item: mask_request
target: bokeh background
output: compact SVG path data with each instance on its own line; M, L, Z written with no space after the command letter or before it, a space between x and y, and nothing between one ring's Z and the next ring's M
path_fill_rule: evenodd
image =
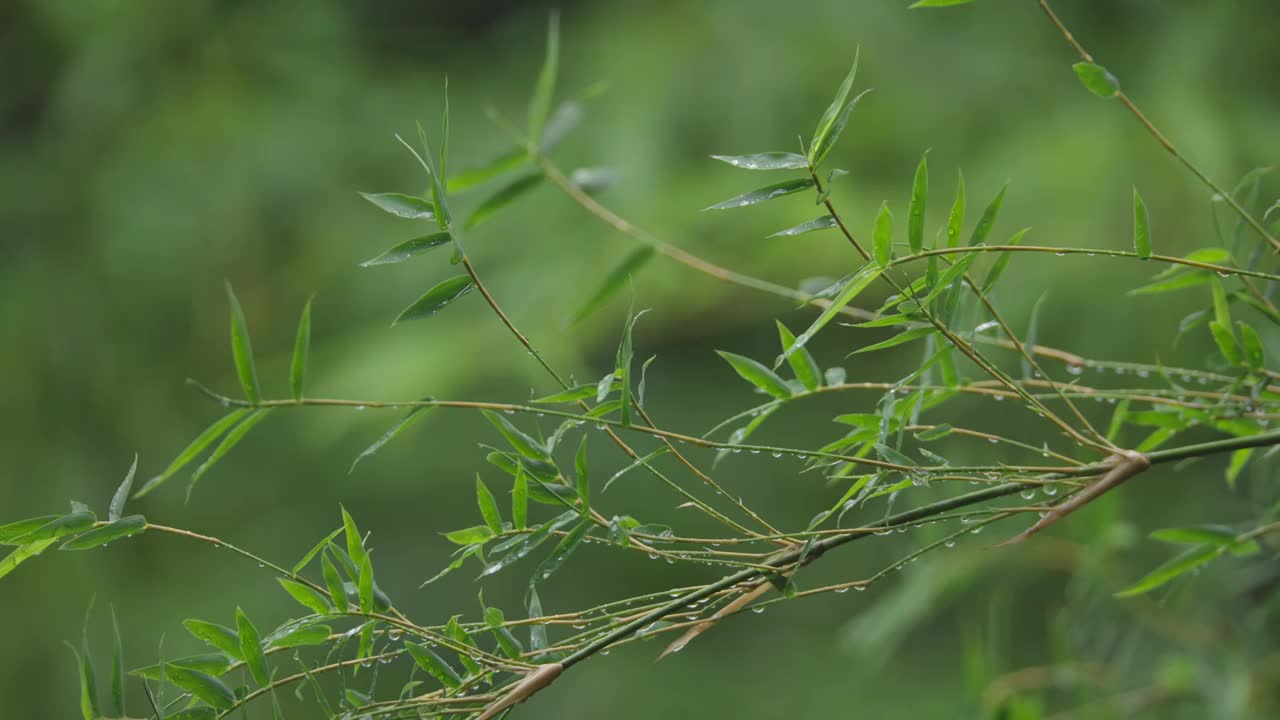
M61 511L72 498L102 508L137 452L143 478L156 473L221 410L183 382L188 376L232 392L223 279L232 281L246 310L267 392L283 396L297 311L316 292L309 394L373 399L448 398L520 400L552 386L474 295L428 322L388 327L402 307L449 272L443 254L388 268L356 266L416 230L365 203L355 192L421 191L421 171L392 137L438 118L446 73L453 113L452 166L477 165L509 145L486 109L521 120L541 55L549 3L511 1L54 2L7 0L0 9L0 521ZM988 0L950 11L906 11L904 2L563 0L562 92L608 83L556 157L562 167L611 166L620 178L600 199L659 236L733 268L789 285L852 268L849 250L830 233L763 239L815 214L809 200L795 198L736 213L697 212L759 181L706 157L789 148L812 128L860 45L864 99L833 158L850 171L835 195L860 233L886 198L903 218L915 161L928 148L933 182L929 232L941 222L962 167L973 217L1006 179L1012 183L997 236L1029 225L1038 243L1127 248L1132 185L1150 205L1158 250L1174 255L1219 242L1209 196L1117 106L1087 94L1069 70L1074 57L1031 2ZM731 622L656 665L657 644L638 644L587 664L521 711L523 717L984 717L1039 717L1037 707L1085 709L1070 717L1270 717L1276 624L1257 620L1247 563L1207 570L1198 581L1134 604L1109 595L1169 554L1143 538L1150 529L1189 522L1249 520L1269 498L1262 470L1227 491L1219 459L1174 471L1165 467L1026 549L986 552L988 537L915 564L870 591L805 600ZM474 522L473 472L501 486L480 445L496 439L479 416L436 410L351 476L349 462L398 417L385 412L318 409L277 413L183 498L184 475L134 506L152 520L217 535L288 564L339 523L339 501L373 532L381 583L411 617L438 620L475 609L471 572L418 591L452 550L438 533ZM1 582L0 716L77 717L75 667L62 641L77 639L84 609L97 597L90 638L107 648L107 604L117 608L131 666L199 649L179 623L190 616L231 624L237 604L268 625L297 612L270 576L227 552L147 534L94 553L47 553ZM1226 185L1280 153L1275 2L1063 1L1058 11L1190 157ZM545 186L469 236L469 249L496 296L558 367L588 381L609 369L627 300L622 297L570 330L564 320L633 245ZM649 375L649 404L661 424L696 433L754 400L713 349L767 358L776 354L775 316L797 329L810 315L774 298L718 283L660 258L635 278L638 356L658 355ZM999 301L1023 328L1032 304L1046 292L1040 340L1097 358L1202 364L1210 345L1198 332L1173 343L1180 317L1206 303L1201 294L1126 298L1154 269L1092 258L1016 257ZM548 612L701 579L702 572L586 547L542 593ZM733 456L719 471L731 486L779 521L800 524L840 493L789 461ZM897 379L918 356L914 348L845 360L869 335L834 326L813 348L824 365L844 364L853 379ZM838 436L830 416L872 407L875 397L849 396L779 416L760 436L813 448ZM813 578L854 578L887 565L926 536L880 538L823 561ZM601 498L615 512L680 523L673 496L636 474ZM994 428L1030 425L1007 406L967 406L969 424ZM1091 702L1171 688L1190 695L1141 710ZM520 581L513 577L486 585L486 600L519 614ZM604 443L593 444L593 462L605 476L623 463ZM955 445L951 457L989 461L990 449Z

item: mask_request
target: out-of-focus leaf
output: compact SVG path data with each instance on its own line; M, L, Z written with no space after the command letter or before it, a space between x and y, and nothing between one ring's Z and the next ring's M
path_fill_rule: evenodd
M1134 213L1134 244L1136 253L1139 258L1145 260L1151 258L1150 223L1149 214L1146 205L1135 186L1133 193Z
M590 297L577 309L570 320L570 324L576 324L596 310L606 301L625 285L629 278L637 272L653 258L656 252L654 247L646 245L632 252L610 271Z
M413 238L396 245L377 256L361 263L360 267L369 267L403 262L417 255L451 242L453 236L448 232L439 232Z
M780 182L742 194L707 207L702 210L717 210L738 208L758 204L806 189L814 185L812 178L800 178Z
M534 171L517 178L496 191L479 205L468 218L465 224L466 229L474 228L538 186L544 180L544 175L539 171Z
M464 171L448 179L447 188L450 193L459 193L506 173L518 169L526 163L529 158L527 152L520 146L496 156L483 165L473 169Z
M398 217L417 220L432 220L435 216L435 207L431 202L421 198L397 193L359 193L362 197L383 210Z
M0 579L11 573L23 562L41 553L56 541L56 539L48 539L19 545L0 561Z
M100 717L100 713L96 693L96 684L91 663L87 653L83 654L68 642L67 645L75 656L79 679L80 693L80 707L84 720L96 720Z
M226 288L230 309L230 336L234 362L241 386L247 400L251 403L258 403L261 398L247 324L242 308L229 282L226 282Z
M1158 294L1209 283L1213 277L1208 272L1192 272L1174 276L1169 279L1155 282L1130 290L1127 294L1132 296L1137 295Z
M1107 98L1115 97L1119 89L1119 80L1103 66L1086 62L1080 62L1073 65L1074 70L1083 85L1089 90L1100 97Z
M581 400L593 397L596 395L598 387L596 384L584 384L555 394L532 400L533 403L542 404L574 403Z
M1236 340L1230 328L1213 319L1208 323L1212 336L1220 351L1229 363L1236 365L1240 364L1242 359Z
M123 645L118 622L114 607L112 607L112 661L110 673L110 683L111 705L113 715L118 718L126 718L124 691L124 668Z
M541 140L553 97L558 73L559 57L559 14L553 11L549 19L545 59L540 71L530 103L528 133L529 142L537 144Z
M791 391L784 380L767 367L749 358L729 352L716 350L717 354L727 361L740 376L761 390L768 394L781 399L791 397ZM791 351L789 347L784 353L789 352L788 357L794 355L799 350Z
M60 546L58 550L82 550L100 547L113 541L141 533L146 529L147 525L145 518L140 515L134 515L110 523L79 535L67 541Z
M1252 326L1242 321L1237 321L1236 325L1239 332L1241 346L1246 364L1253 370L1261 370L1264 363L1264 351L1262 341Z
M1160 566L1127 588L1117 593L1115 597L1130 597L1140 595L1162 586L1182 575L1206 564L1216 558L1220 552L1220 548L1213 545L1203 545L1190 549Z
M586 194L596 194L606 190L617 182L618 174L615 169L607 167L579 167L572 170L569 176L570 183Z
M908 226L908 241L912 254L922 252L923 244L924 226L928 187L927 153L922 156L915 173L909 209Z
M419 319L432 316L449 304L473 290L475 286L470 276L464 274L447 279L432 287L417 300L401 312L394 321L393 325L410 320Z
M768 152L762 153L736 156L716 155L711 155L712 158L721 161L738 168L758 170L807 169L808 161L804 156L788 152Z
M0 526L0 544L11 545L21 545L16 540L61 517L56 515L48 515L27 519Z
M966 4L974 1L972 0L917 0L919 1L909 6L908 9L952 6Z
M171 667L184 667L200 671L215 676L225 673L233 663L233 659L222 653L208 653L188 656L165 661L164 666L166 670ZM131 675L153 680L164 680L160 664L141 667L130 672Z
M481 577L491 575L512 564L527 555L548 539L555 530L579 518L579 512L575 509L564 513L551 521L522 537L513 538L505 555L489 563L481 573ZM504 549L505 543L495 547L491 552L496 554Z

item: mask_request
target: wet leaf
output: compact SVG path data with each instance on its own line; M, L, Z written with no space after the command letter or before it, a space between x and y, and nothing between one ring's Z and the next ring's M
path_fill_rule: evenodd
M873 233L873 253L875 262L882 267L887 267L893 259L893 243L892 239L893 217L886 202L882 202L875 221Z
M247 324L240 304L229 282L225 284L230 308L230 335L234 364L246 399L251 403L257 404L261 399Z
M125 505L130 495L137 468L138 460L136 453L133 462L124 479L115 492L109 504L108 515L108 519L112 521L120 519Z
M739 195L724 201L707 207L702 210L717 210L738 208L754 205L807 189L815 184L812 178L800 178L777 183Z
M1134 214L1134 244L1136 253L1139 258L1145 260L1151 258L1150 223L1148 210L1136 187L1133 192Z
M808 168L808 161L804 156L788 152L769 152L737 156L711 155L712 158L742 169L759 170L804 169Z
M778 398L791 398L791 391L784 380L767 367L749 358L729 352L716 350L717 354L727 361L740 376L764 392ZM799 350L789 351L789 357Z
M67 541L60 546L58 550L82 550L96 548L117 540L138 534L146 530L147 524L145 518L140 515L134 515L110 523L81 534Z
M166 677L170 682L204 702L216 708L224 710L231 708L236 702L235 694L226 685L216 678L200 671L178 666L166 667Z
M786 357L796 378L807 391L814 392L822 385L822 372L816 361L808 350L804 348L798 348ZM777 322L781 346L784 353L791 348L795 341L795 337L791 332L781 321Z
M260 635L257 629L241 608L237 608L237 629L240 650L254 680L261 687L267 685L269 678L266 665L266 659L262 648Z
M830 215L824 215L819 217L784 230L769 235L768 238L794 236L813 231L829 229L837 227L835 219Z
M348 473L353 473L358 464L378 452L388 443L407 429L414 422L421 417L421 412L431 408L424 406L420 406L412 409L385 433L356 457L351 466Z
M406 649L420 668L437 679L445 686L449 688L458 688L463 680L451 666L428 647L412 642L405 642L404 645Z
M432 220L435 216L435 207L431 202L421 198L397 193L360 193L361 196L381 209L398 217L417 220Z
M539 171L533 171L517 178L496 191L479 205L468 218L465 224L466 229L472 229L490 218L509 205L533 190L543 181L544 175Z
M150 479L133 497L140 498L167 480L186 465L230 428L235 425L245 416L252 411L247 408L242 408L231 412L213 423L191 442L170 464L161 474Z
M448 232L439 232L413 238L396 245L377 256L361 263L360 267L369 267L388 264L400 263L452 241L452 235Z
M402 311L393 323L393 326L402 322L429 317L435 314L449 304L475 289L474 283L468 275L458 275L443 281L432 287L417 300Z
M539 582L549 579L552 574L562 566L569 556L581 543L593 526L591 519L584 519L565 536L553 551L538 567L533 574L530 584L533 585Z
M923 247L924 226L928 186L927 152L921 159L915 173L909 209L908 228L908 241L912 254L920 253Z
M316 614L323 615L331 612L331 606L326 596L308 585L285 578L278 578L278 582L295 600Z

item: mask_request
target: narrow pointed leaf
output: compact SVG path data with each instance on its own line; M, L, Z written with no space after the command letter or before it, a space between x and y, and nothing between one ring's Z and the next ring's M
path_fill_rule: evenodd
M61 517L56 515L48 515L27 519L0 526L0 544L11 545L22 545L17 540Z
M804 156L788 152L769 152L755 154L734 156L718 155L711 155L712 158L742 169L762 170L803 169L808 168L808 161Z
M559 16L556 11L550 15L547 33L545 59L539 73L530 103L529 114L528 136L530 143L537 143L541 140L550 110L558 74L559 58Z
M829 229L837 227L835 219L830 215L825 215L784 230L769 235L768 238L794 236L813 231Z
M229 687L216 678L200 671L178 666L166 667L166 675L168 680L182 689L204 702L216 708L224 710L231 708L236 702L236 696Z
M501 517L494 497L477 472L476 479L476 486L477 502L482 516L488 528L495 534L500 534L503 530Z
M1213 338L1221 353L1229 363L1236 365L1240 364L1242 359L1236 340L1230 328L1215 320L1208 323Z
M947 226L947 235L948 247L957 247L963 228L966 207L965 186L963 172L958 172L956 196L949 214Z
M988 273L982 285L981 294L986 295L992 290L1007 267L1013 254L1012 252L1005 252L1000 254ZM1008 245L1017 245L1031 228L1024 228L1013 235L1006 243Z
M134 495L135 499L143 496L167 480L184 467L229 429L252 411L246 407L231 412L213 423L199 435L179 454L161 474L152 478Z
M907 7L908 9L955 6L973 2L973 0L917 0L919 1Z
M67 541L60 546L58 550L83 550L97 548L117 540L135 535L145 531L147 524L145 518L140 515L126 517L81 534Z
M278 578L278 582L295 600L316 614L321 615L329 613L331 609L330 603L324 595L310 586L285 578Z
M27 560L40 554L57 540L49 539L20 545L0 560L0 579L13 572L21 564Z
M118 622L115 611L113 606L112 611L112 661L110 675L111 706L114 717L121 718L127 718L126 713L124 693L124 664L122 640Z
M822 371L810 352L804 348L798 348L789 355L787 359L797 380L810 392L816 391L822 385ZM777 322L781 346L784 353L791 348L795 341L795 337L791 332L781 321Z
M924 225L928 187L927 154L922 156L915 173L909 209L908 226L908 241L912 254L922 252L923 247Z
M1134 244L1136 253L1141 260L1149 259L1152 253L1150 238L1150 222L1147 208L1136 187L1133 192L1134 212Z
M437 679L445 686L449 688L456 688L461 685L462 679L452 667L432 650L426 646L411 642L405 642L404 645L406 649L420 668Z
M571 325L580 322L596 310L621 289L625 286L631 276L635 274L655 256L657 250L652 246L646 245L632 252L611 270L593 293L574 313L570 321Z
M397 436L407 430L410 425L420 418L422 412L430 408L423 406L413 408L385 433L356 457L348 471L352 474L358 464L376 453Z
M339 613L346 613L349 607L344 585L337 569L330 558L330 553L324 553L321 559L323 576L333 604Z
M499 431L513 448L522 455L528 458L536 460L548 460L548 454L544 445L517 428L504 417L490 410L483 410L482 413Z
M806 189L813 186L814 182L812 178L800 178L785 181L754 190L704 208L704 210L717 210L739 208L758 204Z
M746 357L724 351L716 351L741 377L766 393L778 398L791 398L791 391L784 380L767 367L756 361Z
M917 328L907 330L884 341L867 346L855 351L855 354L875 351L892 347L923 338L935 332L935 328L931 327L925 328Z
M370 267L389 264L401 263L417 255L427 252L452 241L452 235L448 232L439 232L431 234L412 238L396 245L375 257L361 263L360 267Z
M262 648L260 635L256 627L241 609L237 607L237 628L240 650L254 680L260 687L266 685L269 681L265 656Z
M846 100L856 78L860 55L860 51L855 51L855 58L849 71L837 92L836 96L821 117L810 143L809 159L814 168L820 163L818 151L825 146L829 147L828 139L839 115L846 105Z
M138 459L136 454L123 482L119 485L110 502L108 512L108 519L112 521L117 520L121 517L124 507L130 495L137 468Z
M358 599L361 611L368 613L375 611L374 590L374 575L370 556L364 552L358 564L359 571L357 579Z
M254 411L243 421L230 430L211 454L193 473L187 491L188 497L197 482L208 470L228 453L258 424L264 420L272 412L273 408L263 408Z
M402 218L418 220L432 220L435 216L435 207L431 202L418 197L395 193L359 193L362 197L386 212Z
M1220 554L1220 548L1213 545L1203 545L1191 549L1163 564L1127 588L1117 593L1116 597L1130 597L1140 595L1162 586L1182 575L1210 562Z
M516 529L524 530L527 525L527 514L528 492L527 479L523 469L523 464L517 467L512 494L512 508L513 524Z
M392 325L411 320L425 318L434 315L446 306L474 289L474 283L468 275L459 275L443 281L432 287L417 300L401 312Z
M978 223L975 227L969 241L971 247L985 242L997 219L1007 191L1007 185L1004 185L986 208Z
M590 520L585 519L565 536L549 556L541 563L532 576L531 585L549 579L553 573L561 567L570 555L581 543L593 526Z
M230 309L230 336L234 362L245 398L251 403L258 403L261 399L249 334L243 310L228 281L226 288Z
M875 221L873 233L873 253L876 263L883 267L887 267L891 262L893 255L892 235L893 223L893 218L886 202L882 202Z
M96 694L95 680L93 674L93 669L87 654L83 654L68 642L67 645L75 656L79 679L80 695L79 702L83 720L98 720L100 714Z
M804 347L811 339L863 290L883 272L883 268L873 263L868 263L839 285L838 294L806 331L796 338L796 341L775 361L775 368L800 348Z
M536 188L544 180L544 175L540 172L531 172L516 179L498 190L479 205L468 218L465 224L466 229L473 228L490 218L509 205Z
M237 632L225 626L218 624L196 619L186 619L182 624L194 637L238 660L243 660L244 658Z

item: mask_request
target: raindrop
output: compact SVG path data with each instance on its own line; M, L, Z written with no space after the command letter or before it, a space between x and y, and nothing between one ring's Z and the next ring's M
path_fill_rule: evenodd
M983 527L982 525L975 527L971 530L971 534L978 534L982 531Z
M1020 496L1024 499L1030 500L1035 496L1035 491L1031 489L1021 491Z
M257 564L259 568L266 568L265 563L261 562L258 562Z
M1080 365L1067 365L1066 368L1068 373L1072 375L1078 376L1083 374L1084 370L1084 366Z
M847 592L851 588L847 587L840 587L842 588L837 588L833 591L837 594L843 594Z
M858 586L854 586L856 591L865 591L867 587L866 585L856 585Z
M999 439L998 438L993 436L994 437L988 437L987 439L989 443L994 444L998 443Z
M756 614L761 614L767 609L763 606L756 606L751 608L751 611Z
M1045 485L1043 489L1044 494L1048 496L1056 495L1057 491L1056 487L1052 485Z
M354 410L361 411L362 411L366 409L367 408L363 405L356 405Z
M882 530L878 530L873 533L878 536L883 536L892 534L893 530L892 528L885 528Z
M956 545L956 541L952 539L944 541L944 546L948 548L952 548Z

